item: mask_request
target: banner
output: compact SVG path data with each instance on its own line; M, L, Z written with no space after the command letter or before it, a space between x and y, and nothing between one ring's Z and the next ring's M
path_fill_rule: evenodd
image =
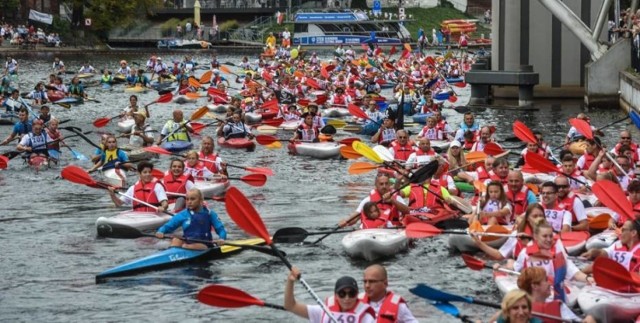
M31 9L29 13L29 19L51 25L53 20L53 15L44 13Z

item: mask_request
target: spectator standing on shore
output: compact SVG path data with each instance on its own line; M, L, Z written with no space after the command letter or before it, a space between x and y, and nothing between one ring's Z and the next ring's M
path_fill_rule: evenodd
M444 38L444 43L449 45L450 41L451 32L448 26L449 25L445 25L442 29L442 33Z
M487 9L484 14L484 20L485 24L491 24L491 9Z
M185 36L189 36L192 30L192 24L189 22L188 21L185 25Z
M176 27L176 31L177 35L178 38L182 38L182 27L179 23Z

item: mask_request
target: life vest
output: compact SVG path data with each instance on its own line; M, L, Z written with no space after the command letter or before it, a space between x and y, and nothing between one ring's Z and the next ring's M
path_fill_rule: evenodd
M584 165L582 169L588 170L593 162L595 160L596 156L592 155L585 151L582 157L585 161Z
M447 128L447 123L444 119L437 122L436 127L442 134L444 140L445 139L447 138L446 126Z
M165 188L167 192L185 194L187 193L186 187L187 181L194 180L190 174L183 174L176 178L175 179L173 174L169 173L163 179L163 183ZM173 204L179 196L172 195L168 194L168 202Z
M29 143L29 147L33 148L32 149L32 153L43 154L49 155L47 153L47 143L48 143L47 139L46 132L42 131L40 135L36 135L32 133L33 132L28 133Z
M421 131L424 137L425 137L431 140L442 140L442 134L436 126L432 128L428 128L428 126L425 126Z
M335 95L333 99L333 104L338 105L346 105L347 97L347 96L343 94L344 95Z
M162 185L155 177L152 181L143 185L141 181L136 182L134 186L134 198L145 202L148 204L155 206L160 206L161 204L156 194L154 189L157 184ZM143 212L155 212L155 209L144 205L134 200L133 201L133 210Z
M368 314L375 318L376 315L374 310L367 304L359 300L357 302L356 306L352 310L348 311L341 311L340 307L334 296L326 298L325 303L327 307L333 316L338 322L342 322L357 323L362 321L366 316ZM321 319L321 323L330 323L333 321L323 312Z
M496 200L488 200L482 208L483 213L484 212L496 212L501 210L505 205ZM497 219L499 224L503 225L510 224L511 222L511 218L510 216L505 219L504 217L500 218ZM485 217L481 219L481 223L483 224L487 224L489 219Z
M401 146L396 139L391 144L391 148L393 149L394 153L394 159L399 160L406 161L410 155L410 154L414 152L413 146L411 142L407 142L405 145Z
M529 191L528 186L524 185L519 191L515 192L511 191L507 186L506 194L508 199L512 206L512 219L514 219L518 216L526 212L526 210L528 207L528 201L527 196Z
M209 169L212 173L220 173L215 162L217 160L218 156L215 154L204 155L204 154L201 150L198 154L200 160L204 163L205 167ZM205 161L202 159L206 159L211 161Z
M564 212L568 212L564 208L560 207L557 200L553 208L547 208L547 207L543 205L546 221L552 226L554 231L559 232L562 230L564 216Z
M101 83L106 84L108 84L112 82L112 76L110 75L105 75L103 74L101 78Z
M302 141L314 141L317 137L318 139L319 132L318 128L315 125L309 126L305 123L304 123L299 126L298 131L300 135Z
M573 206L574 206L574 202L577 197L577 195L572 192L570 192L566 197L558 202L558 206L571 213L572 215L572 225L574 225L578 223L578 222Z
M360 214L362 226L362 229L382 228L386 227L386 223L390 220L388 219L389 213L387 212L381 212L378 218L374 219L371 219L367 217L363 209Z
M83 92L83 90L80 84L71 84L68 89L69 93L75 95L81 95Z
M168 129L172 131L179 128L179 130L177 130L167 138L167 141L190 141L190 139L187 131L186 126L182 126L188 122L183 120L183 121L179 123L175 123L174 120L169 120L166 125Z
M103 152L104 152L103 159L103 169L114 168L116 162L120 161L119 157L118 156L120 152L119 148L114 149L116 150L112 150L104 149Z
M438 208L442 208L443 205L439 199L432 193L427 190L421 185L411 184L411 188L409 196L409 207L413 210L426 208L431 209ZM432 191L440 193L443 186L446 187L446 179L440 178L441 179L431 180L428 187Z
M640 271L640 242L635 244L630 250L618 240L614 245L614 250L609 253L609 257L619 263L632 273Z
M526 255L523 268L532 267L539 267L544 268L546 272L549 279L553 279L555 276L555 269L553 261L557 252L563 252L557 250L560 246L557 241L555 241L548 254L542 254L537 243L538 242L533 241L525 247L524 251Z
M412 155L415 154L416 161L415 159L416 163L411 166L414 168L418 168L425 165L435 159L436 153L431 147L430 150L426 152L421 149L417 148L418 149L414 149L414 151Z
M187 228L183 228L184 235L182 236L187 239L201 240L212 241L211 228L213 224L211 221L210 212L206 207L202 206L197 211L187 210L182 211L185 212L189 212L190 216Z
M470 141L464 140L463 145L463 149L468 151L472 149L472 148L475 144L475 141Z
M636 162L640 159L637 152L639 147L638 148L638 144L634 143L630 143L629 146L633 152L633 161ZM623 144L619 143L614 147L614 151L616 155L620 155L620 152L619 152L622 145Z
M505 176L505 178L501 178L492 170L488 172L489 178L493 181L497 181L504 185L508 184L508 180Z
M400 225L400 214L395 205L391 203L379 202L378 207L380 211L380 217L383 217L387 219L395 226ZM377 202L382 201L382 196L374 189L370 192L369 199L372 202ZM390 198L395 199L397 195L395 194Z
M60 150L60 142L55 140L62 138L62 134L59 130L53 131L52 131L48 128L44 129L49 137L53 142L48 143L47 148L48 149Z
M381 131L381 134L378 139L378 143L382 145L388 147L395 139L396 141L396 136L395 129L391 128L386 128Z
M478 178L480 181L484 181L490 178L490 174L489 173L484 166L479 166L476 171L478 176Z
M376 317L376 322L381 323L393 323L398 321L399 310L400 304L406 303L404 299L399 295L395 294L391 291L387 291ZM366 293L361 293L357 296L359 300L366 304L369 304L369 299Z
M185 165L185 173L189 173L193 178L198 180L202 180L204 179L204 175L205 165L202 161L198 161L198 163L192 166Z
M562 302L558 300L554 300L550 302L532 302L532 311L539 313L546 314L557 317L562 317L561 312L561 308ZM538 317L545 323L560 323L564 321L559 320L542 317ZM532 315L535 316L535 314Z

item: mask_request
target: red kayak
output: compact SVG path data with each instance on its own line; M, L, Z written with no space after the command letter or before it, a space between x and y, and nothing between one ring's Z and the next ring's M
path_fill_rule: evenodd
M49 100L49 101L54 102L62 99L65 98L65 93L61 91L58 91L50 90L48 91L47 92L47 96Z
M247 149L247 151L252 151L255 149L256 143L253 141L246 138L236 138L226 139L220 136L217 140L218 144L220 147L236 149Z
M268 110L264 110L260 112L263 121L265 120L272 119L276 117L278 113L278 111Z

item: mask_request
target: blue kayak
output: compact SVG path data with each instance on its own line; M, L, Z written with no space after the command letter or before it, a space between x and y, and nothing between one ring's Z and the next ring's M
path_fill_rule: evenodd
M177 141L169 141L165 142L160 146L163 148L169 151L174 152L180 152L186 150L187 150L193 147L193 143L189 141L175 140Z
M193 250L176 247L172 247L142 258L131 261L104 271L96 276L96 283L104 282L108 277L117 277L128 276L144 272L167 268L174 267L187 263L199 262L223 258L240 252L243 248L235 246L224 245L221 247L215 247L204 250ZM232 241L234 244L251 245L259 245L264 244L264 240L257 238L244 240Z
M415 123L426 124L426 119L434 114L430 112L431 113L421 113L415 114L412 116L414 124Z
M457 78L446 78L446 81L449 83L455 83L464 82L464 78L460 77L455 77Z
M357 134L373 136L378 130L380 127L380 125L376 123L372 122L368 122L363 126L360 132Z

